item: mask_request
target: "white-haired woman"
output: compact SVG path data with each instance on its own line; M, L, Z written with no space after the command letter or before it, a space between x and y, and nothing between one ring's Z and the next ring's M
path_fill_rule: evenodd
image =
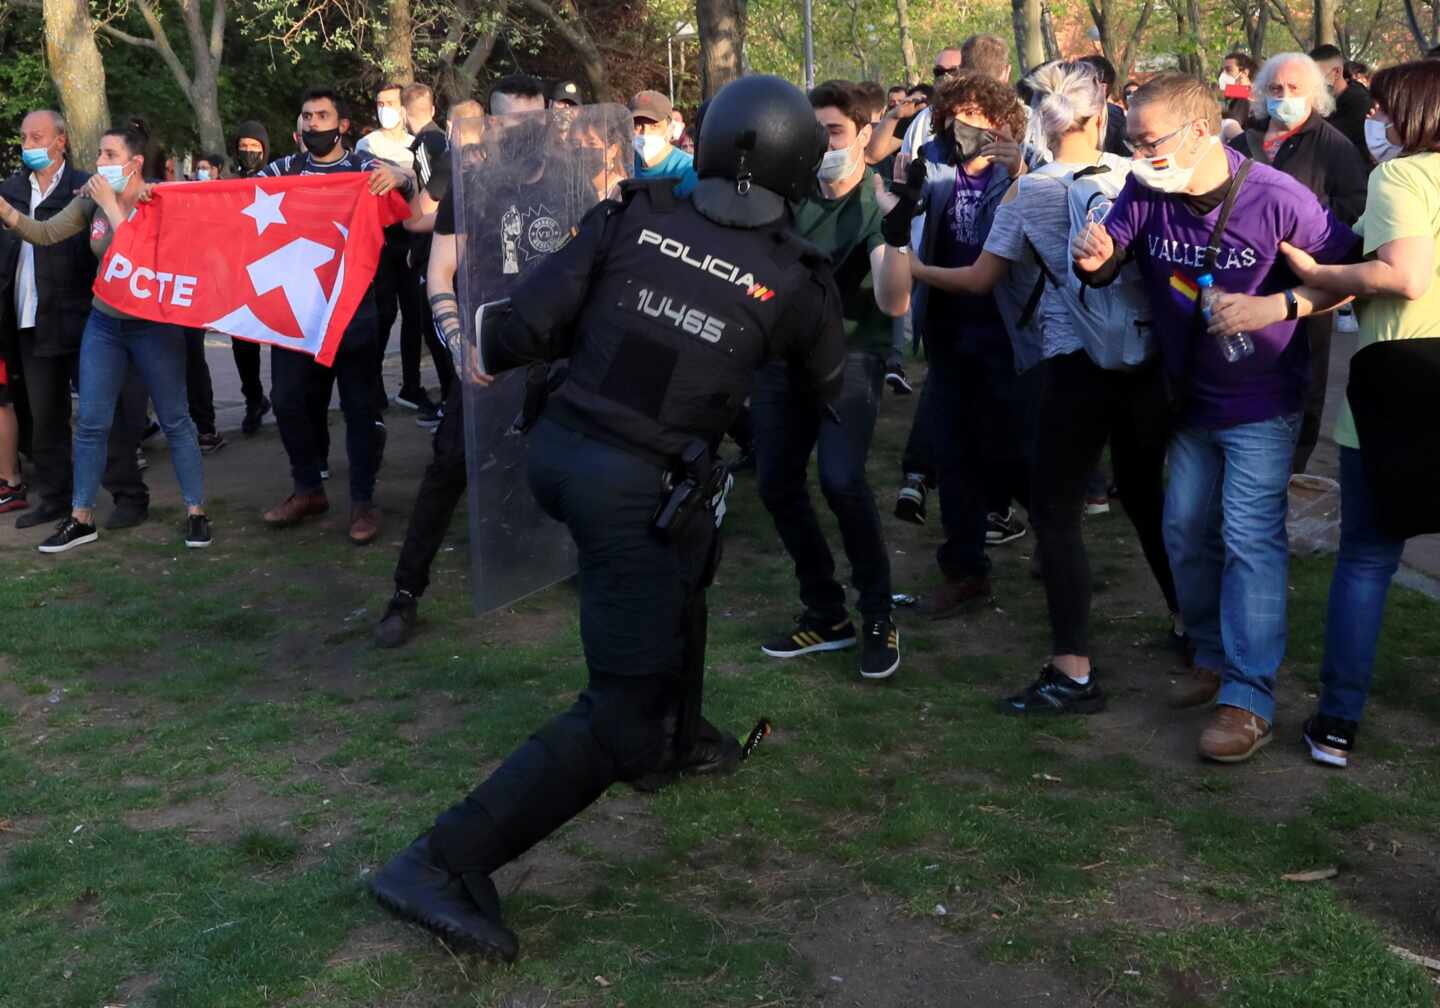
M1353 225L1364 210L1369 167L1349 139L1324 119L1336 107L1320 69L1311 57L1299 52L1277 54L1266 61L1254 80L1252 95L1253 127L1240 134L1229 145L1253 159L1272 166L1301 182L1346 225ZM1295 336L1309 338L1311 375L1292 467L1295 473L1303 472L1318 440L1328 377L1333 315L1326 314L1304 318Z
M1087 480L1109 438L1122 501L1171 614L1179 609L1162 533L1162 474L1168 429L1164 393L1157 365L1130 371L1104 371L1091 360L1075 327L1072 303L1065 291L1047 278L1036 311L1041 333L1038 418L1031 476L1030 515L1039 539L1054 651L1037 681L999 703L1002 711L1013 714L1094 713L1106 703L1091 666L1087 634L1092 581L1079 521ZM965 294L986 294L1005 278L1026 292L1035 288L1042 262L1052 278L1069 276L1070 219L1068 181L1080 172L1128 173L1129 160L1101 151L1106 132L1106 88L1091 63L1056 61L1036 69L1024 81L1031 98L1027 144L1049 155L1052 161L1020 178L1006 195L975 264L961 268L916 267L918 277L936 289Z

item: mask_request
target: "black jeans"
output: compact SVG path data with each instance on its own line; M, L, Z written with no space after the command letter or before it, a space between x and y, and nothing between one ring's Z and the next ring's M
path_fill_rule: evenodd
M887 618L892 606L889 561L878 510L865 471L883 384L884 361L878 354L855 352L848 354L842 392L833 405L841 421L838 425L828 418L812 392L798 384L786 363L771 363L757 374L751 404L759 493L793 562L806 612L836 623L846 618L848 606L844 587L835 579L835 562L816 515L807 487L809 458L815 452L821 491L838 522L862 616L867 619Z
M1163 538L1164 463L1170 430L1165 392L1158 362L1133 372L1103 371L1082 351L1045 359L1038 367L1042 381L1030 514L1040 545L1054 654L1089 655L1088 623L1092 591L1091 573L1083 538L1081 518L1087 482L1109 437L1115 478L1127 516L1135 530L1152 573L1171 612L1178 611L1175 588Z
M442 400L448 397L456 373L448 350L434 328L425 291L425 275L409 265L410 238L408 234L398 241L387 240L383 245L374 283L378 320L378 355L383 361L397 313L401 320L401 390L410 394L422 387L420 372L422 342L429 349L437 374ZM382 405L388 401L382 380L378 387Z
M929 370L921 400L929 398L929 415L914 422L926 428L922 438L934 466L946 541L937 550L937 564L950 579L988 575L991 564L985 552L986 515L990 512L1004 513L1013 498L1028 506L1028 472L1034 415L1032 405L1034 375L1016 376L1009 339L998 329L979 339L971 337L961 346L929 341Z
M198 434L215 434L216 423L211 375L205 355L205 329L187 328L185 332L185 371L189 414L196 427Z
M351 321L331 368L323 367L305 353L272 347L272 397L276 422L290 462L295 494L311 493L322 488L321 467L327 460L329 442L324 413L332 383L337 384L346 425L346 444L350 475L350 497L354 504L369 503L373 498L375 479L376 411L374 393L378 360L375 350L373 315Z
M242 394L248 408L258 406L265 398L264 390L261 378L261 353L260 344L232 337L231 341L232 353L241 384Z
M1303 407L1303 415L1292 465L1292 473L1304 473L1320 437L1322 416L1327 392L1330 355L1335 315L1330 313L1318 316L1310 316L1302 320L1295 338L1308 338L1310 347L1310 376Z
M703 667L703 600L715 535L713 524L702 521L691 537L678 544L661 542L649 527L662 493L662 469L629 453L542 419L530 434L529 477L532 490L547 513L566 524L578 547L581 636L590 677L587 686L571 709L542 726L466 798L439 817L430 836L434 850L451 872L488 874L534 845L592 803L614 782L632 780L655 768L665 756L677 713L687 696L698 698L701 683L690 676Z
M450 524L456 507L466 490L467 480L463 386L456 381L444 403L444 415L433 439L433 456L425 471L414 503L394 577L397 588L419 598L428 586L430 569Z
M32 453L35 491L44 506L71 506L73 485L70 381L78 372L78 352L53 356L38 356L35 352L35 329L20 329L18 336L23 384L32 420ZM107 448L107 461L101 483L117 501L124 497L148 502L148 491L135 456L145 424L147 394L137 373L131 368L117 404Z

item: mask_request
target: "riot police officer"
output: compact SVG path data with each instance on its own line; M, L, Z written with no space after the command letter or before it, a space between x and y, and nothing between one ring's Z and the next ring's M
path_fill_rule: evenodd
M567 526L578 547L582 639L590 677L574 706L539 729L484 782L378 873L370 887L384 907L463 947L511 961L519 951L516 936L504 926L492 874L582 811L618 780L652 788L682 773L722 773L738 766L739 746L698 716L705 626L704 593L715 563L717 522L706 487L713 447L744 402L757 369L777 356L808 374L816 395L827 403L838 390L846 356L839 297L825 257L790 233L788 204L808 192L826 143L804 93L777 77L755 76L729 83L714 99L704 122L697 166L700 182L691 197L675 197L670 181L626 183L622 199L603 203L585 217L576 236L521 283L499 330L481 332L482 359L488 371L570 358L568 377L549 397L530 435L529 480L541 507ZM702 506L686 511L686 492Z

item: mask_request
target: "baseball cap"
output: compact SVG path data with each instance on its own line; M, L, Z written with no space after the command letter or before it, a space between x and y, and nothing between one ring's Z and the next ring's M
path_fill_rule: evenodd
M551 91L550 98L552 102L568 102L576 105L583 104L580 88L574 81L569 80L557 81Z
M672 110L672 104L666 96L657 91L646 90L638 93L630 100L629 107L633 118L645 118L657 122L669 122Z

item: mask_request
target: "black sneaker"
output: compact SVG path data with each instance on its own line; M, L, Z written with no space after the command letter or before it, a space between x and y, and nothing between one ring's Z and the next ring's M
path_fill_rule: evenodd
M418 609L418 602L412 594L403 590L397 590L388 603L383 617L375 632L375 646L381 648L392 648L400 646L407 642L414 630L417 621Z
M433 432L438 429L444 415L443 405L432 405L428 406L422 405L417 412L416 425L422 429Z
M207 455L216 452L225 447L226 442L222 435L217 432L202 434L198 435L198 442L201 453Z
M147 470L150 464L145 454L143 447L136 446L135 453L136 468L140 471Z
M122 530L138 526L148 520L148 497L139 497L127 495L115 498L115 506L105 523L106 530Z
M861 648L860 673L862 678L872 680L888 679L898 668L900 663L899 640L898 630L889 618L866 621L864 628L864 634Z
M1318 713L1305 722L1303 736L1309 748L1312 759L1321 764L1343 768L1347 766L1358 729L1358 722L1342 720Z
M906 376L903 367L897 364L887 370L885 381L896 395L910 395L914 391Z
M402 388L393 400L395 404L415 411L434 411L436 405L429 397L427 391L422 387L412 389Z
M925 479L922 475L911 473L906 475L904 484L897 494L894 513L897 519L923 526L926 522L926 508L927 488Z
M791 633L762 645L762 651L771 657L790 658L812 653L848 649L856 644L856 636L853 624L847 619L834 623L814 617L808 613L796 618L796 629Z
M189 548L208 548L211 544L212 539L210 522L207 516L202 514L196 515L187 515L187 523L185 539L185 545Z
M263 397L257 402L247 404L241 427L242 433L248 437L257 433L261 425L263 417L271 411L272 405L268 398Z
M1017 540L1026 535L1027 531L1026 525L1016 517L1013 507L1003 515L996 513L987 514L986 546L1002 545Z
M79 522L70 515L62 520L53 534L38 546L38 550L43 553L51 554L64 552L79 546L94 542L99 538L95 526Z
M1018 694L1000 700L997 705L999 712L1010 715L1043 714L1089 714L1101 711L1106 707L1105 696L1097 684L1096 670L1092 667L1089 681L1082 686L1047 662L1038 679Z

